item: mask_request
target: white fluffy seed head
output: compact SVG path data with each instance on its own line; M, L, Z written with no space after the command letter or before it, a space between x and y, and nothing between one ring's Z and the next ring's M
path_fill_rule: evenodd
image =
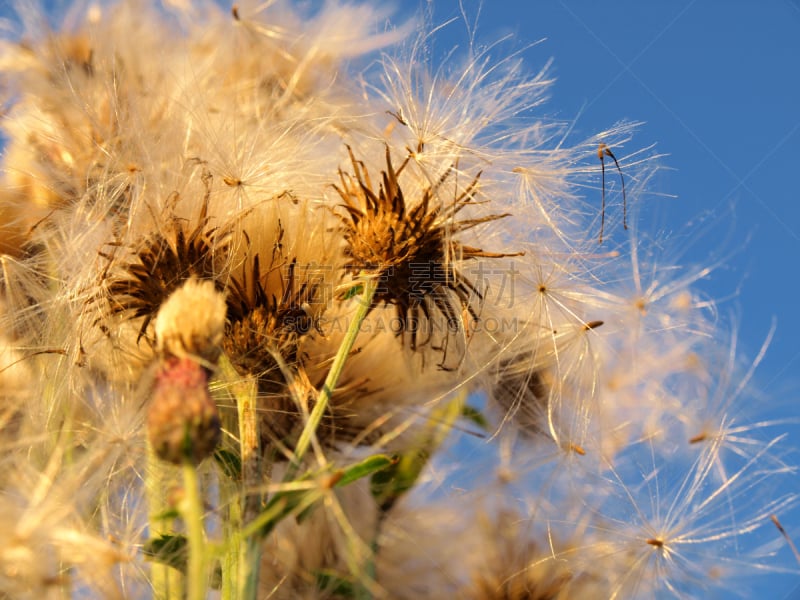
M126 578L154 590L136 559L125 576L105 541L112 532L128 548L143 548L150 491L159 480L144 469L145 433L168 460L201 459L222 439L219 426L232 402L226 380L209 387L209 373L223 352L255 396L265 456L291 456L292 444L322 388L358 306L342 224L352 219L335 187L343 173L371 172L371 191L379 198L387 147L409 211L418 206L427 191L445 251L436 250L434 266L453 267L469 282L438 281L440 293L430 294L429 260L411 262L406 282L426 290L427 306L401 288L420 320L431 312L433 337L412 344L398 332L396 305L379 301L362 324L316 434L315 457L343 473L362 451L414 454L433 431L464 432L454 445L442 445L410 492L379 521L376 504L362 483L319 490L325 505L305 519L286 518L267 541L260 589L277 597L322 597L318 575L340 570L332 583L357 582L374 597L650 597L656 591L691 592L715 572L722 586L734 575L717 564L738 549L736 538L760 530L778 537L768 516L796 505L790 488L771 499L767 481L795 474L776 438L759 436L773 421L742 423L737 408L756 403L733 367L712 361L721 337L714 306L693 289L713 265L683 270L684 250L660 256L671 244L636 232L636 216L652 173L645 151L623 154L633 126L621 124L575 144L570 127L536 116L550 80L546 73L528 75L518 52L503 58L501 45L470 44L467 56L434 62L429 30L375 62L369 54L404 39L410 27L384 28L382 8L331 0L318 10L303 2L243 0L231 11L210 0L120 0L92 8L77 1L53 33L31 1L19 1L24 42L0 40L0 129L6 142L0 161L0 358L0 596L86 594L135 597ZM626 182L630 229L623 238L624 200L597 159L598 147L613 148ZM468 390L461 422L444 414ZM598 246L602 199L609 201L603 246ZM373 574L346 571L354 564L375 566ZM363 186L353 177L361 220ZM272 493L313 481L279 483ZM102 556L116 571L103 579ZM140 400L151 392L147 421ZM754 556L755 569L767 568L767 558Z
M158 352L164 356L185 357L189 354L215 365L220 353L220 345L223 337L227 307L224 294L216 290L214 282L189 279L168 298L159 309L155 322L155 330Z

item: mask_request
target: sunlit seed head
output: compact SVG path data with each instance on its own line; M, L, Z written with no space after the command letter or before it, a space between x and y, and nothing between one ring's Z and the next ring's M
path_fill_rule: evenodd
M226 352L236 367L258 377L277 377L280 381L278 357L288 365L293 366L297 363L299 346L303 337L313 333L319 328L319 313L311 307L318 306L323 300L319 284L308 271L308 265L298 266L296 258L287 262L282 258L262 270L260 257L256 255L243 265L241 273L233 275L229 283L228 312L229 322L224 344Z
M24 43L0 41L3 150L0 237L0 286L0 597L144 597L160 593L138 551L158 526L144 499L159 483L145 467L144 435L166 462L198 462L215 450L221 421L208 386L221 351L226 367L212 383L221 407L233 407L241 388L253 392L264 453L289 456L335 358L367 277L380 287L314 436L314 458L330 476L281 482L282 458L264 460L259 481L219 480L216 461L206 463L209 551L225 563L241 532L226 510L270 476L269 493L314 489L325 498L310 510L296 509L264 543L261 596L277 598L347 596L550 600L702 595L710 586L730 587L739 567L770 568L766 555L783 543L777 517L796 505L791 482L772 496L768 483L796 473L777 436L764 441L759 433L777 422L746 423L732 405L763 403L706 358L719 341L712 305L688 289L709 270L683 271L648 254L644 237L597 254L597 200L606 201L606 166L618 166L624 227L627 197L644 179L614 154L628 126L604 132L582 147L570 147L572 133L532 112L550 83L544 74L527 76L519 52L503 59L500 45L483 45L468 22L470 41L463 64L454 52L440 65L428 30L413 44L364 67L348 60L402 39L409 27L383 28L383 8L333 1L307 12L283 1L243 1L231 7L169 0L116 2L105 8L78 2L58 34L29 2L19 2L27 31ZM365 486L340 481L354 455L389 452L432 430L473 434L481 449L465 455L459 441L432 458L429 475L376 523L377 506ZM436 411L462 390L469 406L485 396L511 426L489 432L455 402L452 416ZM527 268L510 302L498 291L506 256L481 248L525 248ZM740 551L763 521L770 532L758 561ZM122 538L133 559L126 575L106 533ZM507 461L496 465L495 442L512 438ZM620 276L614 260L629 250L633 261ZM487 330L489 320L508 316L514 327ZM346 143L354 149L331 190ZM424 347L444 356L435 370ZM327 274L318 278L308 263L316 258ZM29 470L36 476L14 482L14 472ZM448 479L456 471L469 472L465 482ZM585 204L578 191L594 186ZM224 440L236 446L236 426ZM509 502L527 510L503 512Z
M269 211L256 222L245 222L247 243L238 259L241 265L231 271L227 283L227 320L223 345L225 354L237 372L253 379L258 391L258 410L260 415L262 446L288 445L303 426L304 410L309 410L325 376L308 375L308 363L313 364L317 357L307 355L305 348L313 339L324 339L322 325L332 300L334 284L339 274L334 267L336 258L326 248L326 240L322 239L327 213L313 213L304 203L290 206L291 215L282 213L291 229L284 227L282 218L272 219ZM326 439L331 420L327 415L318 432L319 439Z
M226 309L225 296L217 290L214 282L189 279L169 297L159 308L156 318L154 328L158 352L164 357L179 357L192 356L209 366L214 366L220 353L226 319Z
M349 149L353 173L347 174L340 170L340 183L335 187L343 201L341 220L349 263L345 266L354 276L373 276L380 281L373 302L394 306L399 324L399 333L408 333L412 350L430 340L418 335L419 325L440 317L452 328L463 333L463 311L475 320L479 320L478 307L483 293L458 268L457 263L479 258L497 258L519 254L491 253L476 247L466 246L452 238L458 233L507 216L502 214L457 220L455 215L472 203L478 187L479 175L451 201L441 198L437 183L425 188L419 198L407 199L399 180L408 163L408 158L396 169L392 163L390 149L386 146L386 167L376 188L365 165Z
M553 373L549 371L534 371L526 369L523 361L515 365L510 362L500 366L496 386L491 397L505 412L504 421L515 423L525 435L547 435L547 419Z
M108 275L108 280L101 283L109 312L124 319L140 319L138 338L146 336L149 326L164 302L189 279L213 281L216 289L221 291L225 285L218 279L223 265L227 259L227 249L230 242L229 231L222 231L210 226L207 211L207 204L203 202L197 224L192 228L176 217L169 217L164 230L145 236L118 254L118 249L113 245L104 251L109 261L108 270L100 274L104 279Z

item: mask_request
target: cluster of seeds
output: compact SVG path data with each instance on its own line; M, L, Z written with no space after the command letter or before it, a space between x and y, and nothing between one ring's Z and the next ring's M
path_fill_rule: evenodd
M749 535L764 548L783 531L777 515L796 505L782 478L793 472L779 436L768 437L737 412L746 401L751 374L725 358L730 341L692 284L707 272L678 266L627 229L656 161L622 153L633 128L623 124L568 146L565 127L546 121L539 105L550 82L544 73L529 76L520 60L474 44L460 63L453 55L442 69L426 62L426 31L414 38L415 22L382 29L384 10L333 1L316 10L283 2L243 3L224 11L216 3L126 1L75 7L56 28L25 4L18 11L23 35L2 41L0 69L3 147L0 233L0 596L181 597L181 580L194 599L217 581L225 598L524 598L698 596L731 582L741 562L769 569L767 557L747 554L737 540ZM614 161L620 186L606 181L606 158Z

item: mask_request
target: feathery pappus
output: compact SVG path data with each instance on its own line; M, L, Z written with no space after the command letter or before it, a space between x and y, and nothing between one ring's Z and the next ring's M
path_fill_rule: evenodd
M0 479L0 597L204 598L215 589L225 598L435 598L702 597L711 590L728 589L740 569L765 573L798 569L773 557L792 531L773 525L797 504L797 495L779 490L796 469L783 435L755 440L767 428L728 412L747 404L753 370L717 357L736 346L695 284L708 270L682 270L660 243L649 247L635 224L658 158L628 151L635 127L624 122L582 141L541 112L552 79L548 63L537 73L500 43L438 56L427 49L438 29L423 18L404 19L375 3L211 2L111 0L62 6L52 15L32 3L19 2L0 43L2 162L0 193ZM605 181L608 158L620 177L622 219L604 218L618 189ZM778 490L759 505L757 489Z

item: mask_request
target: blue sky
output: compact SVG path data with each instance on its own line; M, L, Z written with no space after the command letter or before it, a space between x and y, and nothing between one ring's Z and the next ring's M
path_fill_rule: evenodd
M727 260L698 286L716 300L721 317L737 327L740 350L754 359L775 321L777 328L766 355L756 374L756 384L774 404L761 412L788 418L800 417L800 267L800 194L795 173L800 170L800 2L787 0L747 1L675 0L671 2L505 1L485 2L478 17L478 41L488 42L505 35L516 36L511 45L519 48L542 40L523 52L527 67L534 72L552 57L556 82L542 114L573 122L575 141L624 120L645 122L623 150L628 153L655 143L664 168L650 185L653 194L640 199L639 228L687 250L680 259L685 266L706 265L722 256ZM800 577L765 576L763 594L773 598L800 598ZM437 39L441 49L466 41L463 20L445 28ZM461 15L457 1L434 2L434 24ZM797 510L781 519L796 541L800 541L800 517ZM800 426L787 425L793 447L800 448ZM474 22L480 4L464 1L465 13Z
M727 256L726 262L701 284L702 289L718 300L720 313L737 324L742 350L755 357L775 318L778 327L758 376L764 387L785 393L784 385L793 381L792 389L800 393L800 321L796 314L800 291L800 193L792 175L800 168L800 2L678 1L667 3L609 2L516 2L508 0L486 3L479 16L478 37L485 42L513 33L518 47L542 40L522 53L527 66L534 72L552 57L556 82L542 114L574 123L574 139L584 138L621 120L645 122L623 151L630 152L655 143L663 169L650 187L654 194L640 200L640 228L681 238L692 232L691 246L683 260L685 265L709 264L712 257ZM457 1L436 2L435 23L459 15ZM463 42L464 27L458 22L445 29L437 39L442 48L448 47L448 37ZM697 238L698 219L712 220L717 224ZM477 15L477 2L464 3L470 19Z

